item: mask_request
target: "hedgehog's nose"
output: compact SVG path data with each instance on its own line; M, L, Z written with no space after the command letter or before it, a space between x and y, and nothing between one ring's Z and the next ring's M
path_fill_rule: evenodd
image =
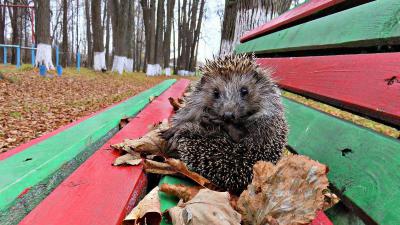
M234 113L230 112L225 112L223 116L223 119L226 120L233 120L235 118Z

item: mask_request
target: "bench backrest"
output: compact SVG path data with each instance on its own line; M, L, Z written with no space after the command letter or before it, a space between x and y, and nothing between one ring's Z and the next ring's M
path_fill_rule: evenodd
M281 88L378 120L396 127L400 126L400 39L400 20L398 16L400 1L395 0L375 1L344 1L312 0L307 3L288 12L244 36L241 44L236 47L236 53L255 53L261 65L275 69L274 76ZM343 209L335 208L327 212L334 224L349 224L351 219L374 224L400 224L400 208L398 203L400 199L398 168L400 168L400 141L380 134L371 130L340 119L284 98L287 119L290 126L289 147L298 153L306 155L328 165L330 169L329 178L335 191L339 194L347 208Z

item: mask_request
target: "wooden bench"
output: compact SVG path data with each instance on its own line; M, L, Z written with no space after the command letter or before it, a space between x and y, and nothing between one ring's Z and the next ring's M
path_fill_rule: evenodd
M273 68L275 78L282 89L308 97L390 125L396 128L400 128L400 1L395 0L375 1L353 1L351 7L342 7L348 1L322 0L310 0L309 2L246 34L242 39L242 43L235 48L237 53L255 53L261 66ZM330 166L329 178L333 189L342 199L342 203L326 212L333 224L400 224L400 178L399 174L400 162L400 144L399 140L379 134L371 130L343 120L285 98L282 100L286 108L286 116L290 126L289 145L290 149L299 154L303 154Z
M77 224L81 225L100 224L120 224L125 215L134 205L145 190L147 180L140 167L114 167L110 165L118 155L108 147L127 138L137 138L146 133L148 126L169 117L173 110L166 98L181 96L189 82L185 80L169 80L131 99L37 139L0 156L0 224ZM308 97L399 127L400 110L400 53L396 53L400 42L400 25L399 20L400 2L393 0L377 1L311 0L244 36L236 52L255 52L261 65L274 68L276 80L283 89ZM343 199L342 203L331 209L324 213L319 213L312 225L344 224L400 224L400 177L398 173L400 166L400 142L396 140L285 98L283 99L290 128L289 139L289 148L297 153L306 155L328 165L330 169L329 177L333 190ZM169 196L161 196L163 210L177 203ZM120 118L135 116L133 120L121 130L117 130ZM162 182L180 182L165 176ZM160 96L149 104L149 97Z
M115 152L109 149L110 143L116 143L121 141L125 138L136 138L147 132L148 125L158 122L168 117L172 110L167 97L180 97L190 81L184 80L177 82L173 80L168 80L127 100L57 130L10 151L0 156L0 224L16 224L35 208L21 223L29 220L28 224L61 224L60 220L67 221L76 220L68 224L93 224L93 220L102 220L98 224L113 224L118 224L125 217L124 212L132 208L140 193L144 191L146 180L140 167L114 167L110 165L117 156ZM136 116L128 126L118 132L119 123L122 118ZM157 98L144 111L140 112L149 102L151 98L159 95L165 93ZM53 213L49 214L49 209L54 209ZM104 216L109 215L109 222ZM98 202L104 202L101 206ZM48 199L53 199L50 203ZM100 216L100 212L105 215Z

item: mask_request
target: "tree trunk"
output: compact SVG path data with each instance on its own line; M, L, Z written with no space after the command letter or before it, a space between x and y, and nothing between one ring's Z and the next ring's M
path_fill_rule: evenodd
M87 61L88 65L92 65L93 60L92 59L93 52L92 43L91 23L90 10L90 5L89 0L85 0L85 9L86 25L86 29L87 47ZM77 47L77 51L78 53L78 49ZM77 44L78 47L78 42ZM78 26L77 24L76 26ZM78 41L78 39L76 40Z
M155 0L142 0L140 1L142 8L143 14L143 18L145 30L145 40L146 46L145 61L147 64L146 73L151 76L156 75L160 72L153 66L156 62L155 53L155 40L156 42L155 35L155 14L156 4Z
M126 33L125 36L126 36L125 39L126 45L125 43L126 54L127 58L124 65L124 70L128 72L133 72L133 65L132 46L132 41L134 34L133 30L135 21L134 20L134 1L129 1L128 4L128 19L129 23L127 23Z
M170 64L170 58L171 38L171 32L173 20L173 16L175 3L175 0L168 0L167 3L167 9L166 28L164 40L164 47L163 45L164 53L164 62L163 64L164 68L170 67L169 62Z
M50 39L50 0L35 0L36 16L36 36L38 45L37 46L37 51L35 61L35 65L37 66L41 65L45 65L47 69L54 69L52 61L52 55Z
M193 38L193 42L192 42L190 58L189 71L193 71L194 73L197 62L197 50L199 39L201 27L204 11L205 0L201 0L200 7L199 15L195 31Z
M132 0L113 0L113 15L112 19L114 20L113 25L113 31L116 35L115 37L116 41L115 46L115 51L113 63L112 71L116 71L120 74L124 73L123 72L127 54L126 43L126 37L128 17L129 5Z
M293 0L243 0L231 1L227 0L226 3L224 18L223 27L221 38L220 54L232 53L234 46L240 42L240 38L247 32L269 21L279 15L288 10ZM232 19L234 18L234 26Z
M11 19L12 35L12 44L15 45L19 45L20 33L19 24L18 24L20 17L20 9L14 7L8 7L8 9L9 15ZM12 56L11 60L12 64L16 64L16 57L17 59L16 52L16 48L12 48ZM19 0L14 0L12 3L16 5L21 3L20 2Z
M110 28L111 30L110 23L112 11L112 0L106 0L107 2L107 11L106 28L106 51L105 55L106 59L106 63L107 67L110 67L111 64L110 59Z
M68 42L68 0L63 0L63 17L62 30L63 34L62 47L62 52L64 53L61 58L62 60L62 65L65 69L66 66L67 68L69 55Z
M101 0L92 0L91 9L92 15L92 19L93 41L93 46L94 58L93 67L95 71L107 70L106 69L105 55L104 48L104 43L103 38L104 40L103 28L101 18Z
M233 44L235 32L236 17L237 11L237 1L227 0L225 0L225 7L223 21L221 35L220 49L219 53L220 55L229 54L233 52L234 44Z
M5 44L5 7L0 7L0 44ZM1 48L0 51L0 62L3 62L3 54L4 48Z
M163 43L164 23L164 0L158 0L157 12L156 35L156 46L154 50L155 51L156 63L159 67L162 64L163 60Z

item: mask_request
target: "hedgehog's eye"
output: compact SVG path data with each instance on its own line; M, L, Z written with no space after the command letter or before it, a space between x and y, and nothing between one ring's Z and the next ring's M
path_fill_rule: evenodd
M240 94L242 98L243 97L247 95L248 93L248 89L246 87L242 87L240 90Z
M215 89L213 92L213 95L215 99L218 99L220 97L220 93L219 90Z

